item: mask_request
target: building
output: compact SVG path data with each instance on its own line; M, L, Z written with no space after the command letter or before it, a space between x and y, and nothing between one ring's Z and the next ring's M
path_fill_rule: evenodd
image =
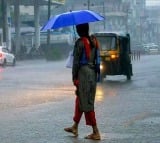
M38 48L40 44L40 31L39 24L40 6L43 5L47 5L48 3L48 1L44 0L1 0L2 12L2 19L3 21L2 30L3 28L2 33L0 37L1 37L1 44L6 45L6 46L8 49L16 54L21 50L21 27L20 10L20 5L31 6L29 5L34 6L34 24L35 36L34 34L35 42L35 47ZM14 22L15 36L15 40L13 46L12 44L11 31L13 28L11 24L11 18L12 20L11 13L11 6L15 7L14 8ZM57 1L53 1L51 0L50 3L52 5L62 5L62 3L57 2L58 0Z
M89 9L99 13L106 18L105 19L103 22L102 22L94 24L91 24L93 32L96 31L104 30L109 31L122 31L128 33L130 33L131 37L131 43L136 44L138 44L143 43L144 37L147 35L144 35L144 29L142 24L143 24L146 18L145 7L145 0L98 0L100 1L92 0L85 0L77 1L76 3L72 0L68 0L68 5L66 5L66 9L67 11L72 10L85 9Z
M157 6L147 6L146 9L147 18L145 22L146 23L145 27L146 35L147 33L146 37L146 41L149 43L154 43L160 46L160 14L159 9L160 11L160 5L155 5Z

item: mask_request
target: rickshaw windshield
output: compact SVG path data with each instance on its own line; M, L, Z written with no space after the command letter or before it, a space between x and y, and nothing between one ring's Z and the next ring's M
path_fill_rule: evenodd
M110 36L97 36L97 40L98 38L100 48L102 51L107 50L116 50L116 37Z

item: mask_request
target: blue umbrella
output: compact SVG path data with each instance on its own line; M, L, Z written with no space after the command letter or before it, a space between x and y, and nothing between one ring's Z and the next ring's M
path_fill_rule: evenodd
M78 11L73 11L60 14L53 17L40 29L42 30L46 30L60 28L67 26L69 26L81 24L86 23L99 21L104 20L104 19L105 18L100 15L92 11L88 10L80 10Z

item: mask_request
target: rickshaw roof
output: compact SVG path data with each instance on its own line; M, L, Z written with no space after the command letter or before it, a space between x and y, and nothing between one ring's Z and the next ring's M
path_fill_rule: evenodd
M94 35L99 36L107 36L105 35L115 36L126 37L127 35L125 34L128 34L124 32L120 32L114 31L115 32L111 31L113 32L105 31L101 31L103 32L98 32L94 33Z

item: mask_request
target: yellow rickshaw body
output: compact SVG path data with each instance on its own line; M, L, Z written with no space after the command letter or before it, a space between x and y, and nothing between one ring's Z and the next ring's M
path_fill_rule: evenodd
M129 34L125 34L114 32L100 32L93 34L97 37L99 44L100 49L101 65L101 77L103 78L107 76L105 75L126 75L128 80L129 79L130 79L132 75L132 66L130 58L130 38Z

